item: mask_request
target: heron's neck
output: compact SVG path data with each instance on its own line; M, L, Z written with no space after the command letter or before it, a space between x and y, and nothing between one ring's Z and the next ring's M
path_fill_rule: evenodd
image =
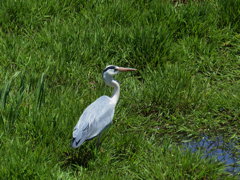
M119 100L120 92L120 87L119 83L115 80L113 79L111 82L111 84L114 88L113 94L111 98L113 102L113 103L117 104L118 100Z
M120 94L120 87L119 83L115 80L114 80L112 76L107 74L104 74L103 76L105 83L109 86L114 87L114 89L113 94L111 98L113 103L116 104L117 104Z

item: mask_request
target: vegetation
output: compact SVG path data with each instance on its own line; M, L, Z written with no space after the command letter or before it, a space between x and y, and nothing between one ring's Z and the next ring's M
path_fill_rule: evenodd
M198 136L202 134L227 136L230 140L239 138L240 116L240 43L239 0L180 1L148 0L97 1L93 0L44 0L40 1L28 0L1 0L0 5L0 127L0 179L77 179L81 178L90 179L233 179L238 177L225 173L223 164L211 159L201 159L201 152L193 153L183 150L179 144L183 140ZM85 107L104 93L110 96L112 89L104 85L101 75L103 68L110 64L137 68L138 72L117 75L116 79L122 82L120 101L117 106L113 125L105 132L100 149L96 149L94 140L84 143L78 150L73 150L70 146L72 130Z

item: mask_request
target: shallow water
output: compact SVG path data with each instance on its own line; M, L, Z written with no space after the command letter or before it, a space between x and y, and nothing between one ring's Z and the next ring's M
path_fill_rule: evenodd
M226 165L226 171L227 171L233 174L237 174L240 173L240 152L239 141L227 141L222 137L209 138L208 136L202 136L202 138L200 139L190 141L186 142L183 142L184 147L188 148L189 149L193 152L200 150L204 153L203 158L212 157L210 158L215 158L220 161L224 162Z

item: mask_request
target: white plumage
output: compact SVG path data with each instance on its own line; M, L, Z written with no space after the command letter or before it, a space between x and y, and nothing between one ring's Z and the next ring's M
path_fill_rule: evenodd
M107 96L101 96L101 97L91 104L85 109L73 131L73 137L74 141L72 145L73 149L78 147L86 140L92 139L102 132L112 121L114 114L115 106L116 104L111 103L111 99Z
M120 94L120 88L119 83L115 80L113 79L113 75L117 74L120 71L134 71L137 69L129 68L124 68L116 66L110 65L105 68L103 72L103 78L106 84L114 88L113 96L111 97L106 96L102 96L95 101L86 108L80 118L77 124L74 128L73 132L72 147L75 148L79 147L79 146L87 140L89 140L97 136L108 126L112 123L112 120L114 115L115 107L118 101Z

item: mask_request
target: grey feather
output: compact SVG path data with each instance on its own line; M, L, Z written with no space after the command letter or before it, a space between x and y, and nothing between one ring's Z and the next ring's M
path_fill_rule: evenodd
M73 134L72 147L75 148L79 147L79 146L87 140L91 139L95 137L101 133L109 124L111 124L114 114L115 106L116 104L112 102L110 97L106 96L102 96L99 98L87 107L84 111L79 120L77 124L74 128Z

